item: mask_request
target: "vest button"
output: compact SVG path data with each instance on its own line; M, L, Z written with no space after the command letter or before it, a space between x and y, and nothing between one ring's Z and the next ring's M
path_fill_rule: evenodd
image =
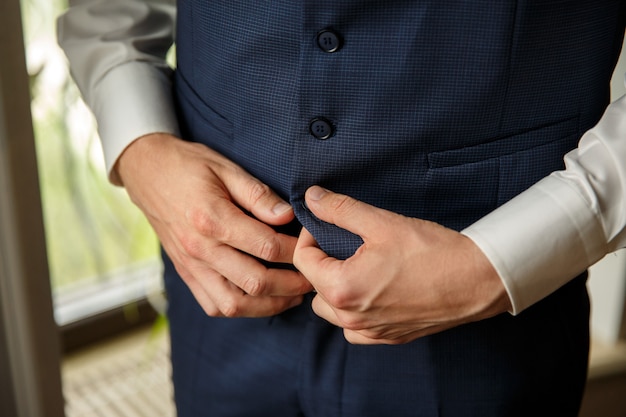
M324 118L320 117L316 117L310 121L309 126L309 130L312 135L317 139L324 140L330 138L334 132L333 124L328 120Z
M328 29L324 29L317 34L317 44L319 48L323 51L327 53L332 53L337 52L341 48L342 44L341 38L337 33L332 30Z

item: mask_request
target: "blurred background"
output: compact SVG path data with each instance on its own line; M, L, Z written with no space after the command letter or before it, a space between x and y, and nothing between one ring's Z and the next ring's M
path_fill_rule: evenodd
M130 202L123 189L111 186L107 181L102 154L93 117L81 99L77 88L71 79L64 55L57 45L55 33L55 19L67 6L66 0L21 0L26 50L26 59L32 98L31 106L45 228L48 259L57 322L62 326L111 307L124 304L150 288L158 288L159 262L157 241L144 217Z

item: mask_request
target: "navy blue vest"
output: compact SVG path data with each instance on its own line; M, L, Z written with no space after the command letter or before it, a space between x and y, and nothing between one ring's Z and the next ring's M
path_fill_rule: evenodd
M305 208L302 196L309 185L317 184L392 211L434 221L458 230L467 226L551 172L563 168L562 155L575 146L582 133L596 123L608 101L610 79L624 32L623 2L614 0L487 0L465 1L363 0L201 1L179 0L177 88L185 137L204 143L242 165L293 204L298 220L314 234L325 251L337 257L346 258L361 244L359 238L317 221Z
M314 183L407 216L432 220L459 231L550 173L563 167L563 154L575 147L581 135L597 122L609 100L609 80L622 43L626 6L619 0L180 0L178 5L176 94L183 137L208 145L243 166L293 204L298 220L286 232L297 234L301 224L309 229L326 252L341 259L350 256L361 242L359 238L315 219L303 204L304 191ZM533 415L531 402L551 403L554 415L576 415L585 380L588 349L588 301L583 278L576 280L516 317L505 314L390 349L380 347L358 350L367 358L374 354L394 374L390 379L410 390L433 392L417 402L442 411L431 415L486 415L481 407L471 411L464 405L487 398L486 407L498 410L497 398L508 405L493 415ZM216 341L252 337L254 346L263 333L244 330L233 336L243 321L222 322L204 317L166 258L166 282L170 299L174 371L180 404L199 402L190 376L204 360L196 360L200 338L208 345L203 352L215 352ZM431 374L426 382L396 380L409 362L414 369ZM207 388L224 370L202 369Z

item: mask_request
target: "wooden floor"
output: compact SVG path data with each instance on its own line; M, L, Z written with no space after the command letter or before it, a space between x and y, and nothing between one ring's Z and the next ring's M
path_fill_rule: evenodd
M164 329L154 332L152 328L147 327L96 346L73 354L65 358L62 368L63 380L63 388L66 404L66 417L174 417L173 394L170 382L170 370L167 337Z
M173 394L170 383L167 335L164 329L155 332L150 326L65 357L63 365L63 380L67 417L174 417ZM593 345L591 353L589 381L580 417L626 417L626 342L611 346Z

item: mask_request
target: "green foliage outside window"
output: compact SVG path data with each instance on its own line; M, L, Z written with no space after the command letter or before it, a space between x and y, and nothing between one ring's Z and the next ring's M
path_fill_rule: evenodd
M113 186L107 181L101 149L92 116L85 106L69 74L63 53L56 44L55 19L67 6L66 0L21 0L29 72L31 77L32 109L50 269L53 289L57 291L85 280L102 279L109 274L116 274L145 262L155 262L158 258L158 242L149 225L138 209L131 204L124 190Z

